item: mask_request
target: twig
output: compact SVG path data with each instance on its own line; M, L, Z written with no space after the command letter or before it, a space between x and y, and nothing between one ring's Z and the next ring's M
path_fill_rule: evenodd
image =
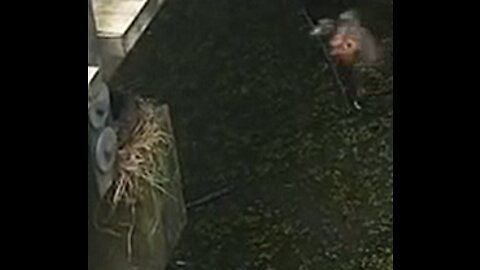
M382 96L387 96L392 94L393 92L389 90L385 91L379 91L366 93L365 96L371 97Z
M136 214L135 206L134 205L131 207L132 221L133 221L131 225L130 223L129 229L127 235L127 257L129 262L132 262L133 254L133 234L135 230L135 226Z
M220 198L230 193L234 190L234 186L229 186L208 194L200 198L189 203L187 203L186 208L189 209L200 206L204 205Z

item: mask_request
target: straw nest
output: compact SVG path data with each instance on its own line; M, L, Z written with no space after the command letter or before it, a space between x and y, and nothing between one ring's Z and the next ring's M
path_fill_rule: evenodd
M159 108L147 100L139 99L136 102L136 121L128 133L128 139L118 149L116 174L113 185L99 206L95 220L98 229L103 232L126 240L127 257L131 260L134 246L133 240L139 235L151 240L162 224L161 204L165 196L171 196L165 188L165 184L169 182L168 169L168 159L172 150L172 138L168 131L164 121L162 121Z
M164 184L169 181L167 173L168 169L166 163L172 147L172 138L166 130L165 126L161 121L159 108L152 103L144 100L138 100L138 120L129 137L125 144L119 149L118 154L117 168L118 174L115 181L114 190L112 197L112 203L115 205L122 201L128 204L133 204L140 199L150 189L154 189L163 193L168 194L164 188Z

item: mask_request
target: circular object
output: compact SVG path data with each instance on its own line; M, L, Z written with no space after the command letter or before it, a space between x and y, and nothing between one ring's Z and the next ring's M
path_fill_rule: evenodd
M105 126L109 114L110 108L110 97L109 92L105 84L100 85L96 96L92 98L91 104L90 104L88 113L90 122L92 126L96 129L100 129Z
M106 127L102 132L98 138L96 145L95 152L95 158L98 169L103 173L109 172L112 168L116 157L117 147L117 136L115 132L111 127Z

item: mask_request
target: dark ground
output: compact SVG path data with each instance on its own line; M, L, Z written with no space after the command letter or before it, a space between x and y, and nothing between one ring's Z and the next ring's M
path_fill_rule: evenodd
M281 270L304 269L392 269L393 185L393 94L370 97L362 100L365 110L360 113L349 112L328 71L322 71L324 60L316 42L308 37L308 29L302 18L296 15L299 5L292 2L283 7L281 0L175 0L168 3L115 80L114 87L120 90L134 90L170 104L184 178L186 200L191 201L224 187L233 186L234 191L218 200L189 211L189 223L169 269L215 270L254 269L276 269ZM390 44L392 39L391 22L385 14L391 12L391 1L367 11L379 17L370 24ZM391 91L391 68L389 59L386 68L379 73L374 73L370 91Z

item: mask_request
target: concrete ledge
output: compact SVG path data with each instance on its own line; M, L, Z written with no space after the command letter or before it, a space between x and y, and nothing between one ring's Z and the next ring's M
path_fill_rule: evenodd
M93 11L97 29L97 34L99 39L99 43L105 58L103 62L102 71L108 79L111 76L134 46L164 2L166 0L92 0Z

